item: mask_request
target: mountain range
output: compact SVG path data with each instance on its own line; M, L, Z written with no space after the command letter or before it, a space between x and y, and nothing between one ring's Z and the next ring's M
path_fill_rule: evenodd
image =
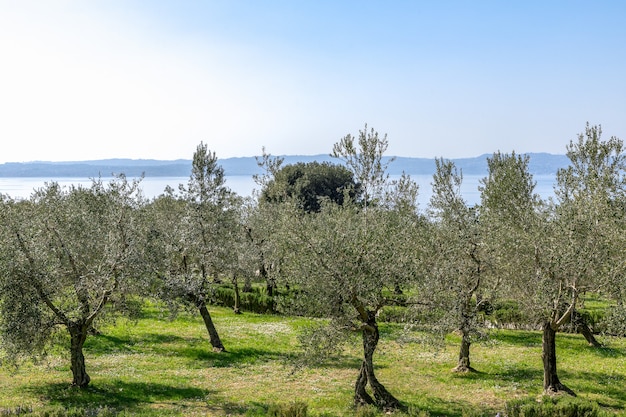
M98 160L55 162L36 161L30 162L9 162L0 164L0 177L88 178L103 177L123 173L128 177L185 177L189 176L191 171L191 160L111 159ZM387 169L390 175L398 175L404 172L411 175L432 175L435 171L435 158L396 157ZM569 161L566 156L544 153L529 153L529 170L534 175L554 175L559 168L567 167ZM255 157L236 157L232 158L219 159L218 163L223 167L227 176L248 176L262 173ZM487 159L492 154L485 154L477 157L451 159L464 175L487 175ZM338 163L338 160L327 155L290 155L278 156L284 160L283 165L311 161ZM386 162L392 157L386 157Z

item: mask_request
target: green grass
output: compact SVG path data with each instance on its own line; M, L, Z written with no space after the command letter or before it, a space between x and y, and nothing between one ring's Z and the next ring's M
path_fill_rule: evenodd
M263 416L272 405L300 401L308 404L309 415L355 415L351 408L352 390L360 362L360 342L355 336L354 343L318 367L296 370L292 360L298 356L297 332L308 323L307 319L253 314L234 315L228 308L210 308L213 318L228 352L213 353L200 317L192 314L181 314L172 322L153 308L145 310L138 322L119 320L116 325L100 328L101 334L88 339L85 349L88 371L92 379L90 386L83 390L70 387L71 375L64 345L55 347L45 363L27 363L16 370L0 369L0 412L23 407L34 409L52 407L124 410L127 416ZM517 331L496 331L490 341L472 346L472 364L479 372L459 376L451 372L456 360L459 338L453 335L447 337L445 347L436 350L416 343L403 343L401 324L381 323L381 341L375 357L378 378L395 396L412 409L427 410L432 416L495 415L512 398L540 397L542 384L541 337L539 332ZM607 347L591 348L580 335L558 334L557 340L560 379L581 397L595 401L606 409L618 412L626 411L626 339L601 339Z

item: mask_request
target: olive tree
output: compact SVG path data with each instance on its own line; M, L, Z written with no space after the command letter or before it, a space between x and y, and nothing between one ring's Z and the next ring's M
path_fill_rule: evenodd
M355 183L353 173L343 165L317 161L284 165L282 158L273 157L264 151L262 157L257 157L257 164L264 170L264 174L255 176L256 183L261 186L257 204L248 205L246 220L248 240L257 258L258 276L266 282L268 295L273 296L277 285L276 278L281 261L277 251L280 247L273 240L273 218L279 204L289 200L296 201L301 210L308 213L313 212L319 212L324 201L329 201L342 205L345 199L356 199L359 193L359 185Z
M572 390L561 382L557 374L556 333L571 321L583 294L610 288L622 262L616 253L615 236L617 214L614 208L615 196L624 194L624 158L621 141L615 138L602 142L600 128L587 126L586 131L566 147L571 166L557 171L556 201L546 205L533 194L534 184L528 170L528 158L496 154L489 162L490 173L484 184L482 204L485 218L492 226L492 247L498 247L498 272L505 277L510 296L516 297L527 316L536 321L542 328L542 358L544 373L543 390L548 394L561 391L574 394Z
M551 239L549 249L538 254L541 275L547 278L542 280L550 297L546 299L547 313L542 324L543 336L544 392L572 391L558 379L556 360L556 333L571 320L582 296L587 292L608 294L616 276L623 272L623 260L616 246L615 231L620 230L619 219L624 216L615 202L622 199L626 190L626 158L622 141L615 137L605 141L601 139L601 127L587 124L585 132L578 135L577 140L569 143L566 153L571 165L558 171L555 192L559 203L554 207L554 216L550 219Z
M378 132L372 128L368 131L367 123L362 131L360 129L357 137L349 134L339 140L341 141L334 144L331 156L342 161L348 169L352 172L354 179L360 187L360 195L366 207L380 198L389 180L389 176L387 172L387 167L395 158L385 160L383 156L388 147L388 140L386 134L380 137Z
M215 351L224 351L225 349L207 307L214 284L225 274L231 273L236 266L238 254L236 248L241 237L238 211L239 199L225 184L224 172L214 152L210 152L204 143L200 143L193 156L191 173L187 186L181 185L179 195L174 194L171 190L155 199L147 212L147 234L151 237L149 246L153 261L153 272L159 283L157 287L161 296L169 301L180 301L198 310L203 320L210 338L210 343Z
M562 233L571 226L566 219L556 213L557 205L542 202L534 192L535 183L528 169L529 157L514 154L502 154L498 152L488 159L489 174L482 182L482 194L483 218L490 230L488 244L496 254L495 268L502 280L506 296L516 300L531 324L538 324L542 329L542 357L544 372L544 393L562 391L574 393L559 381L556 369L555 333L570 319L579 292L570 286L573 276L563 268L568 263L575 262L571 253L567 253L568 247L576 242L566 240Z
M248 265L247 269L243 274L246 279L243 291L252 291L252 280L256 279L265 284L267 295L271 297L275 296L279 284L278 279L282 261L280 237L277 231L276 222L280 216L280 203L270 203L263 201L254 201L248 200L243 206L241 219L246 241L240 246L241 252L241 260L243 265ZM289 280L284 280L283 284L288 285ZM252 276L248 273L252 271Z
M480 181L479 189L481 193L480 216L484 248L489 257L492 275L498 281L494 282L504 297L514 298L527 311L535 310L531 297L526 297L526 291L516 284L523 282L536 273L536 254L545 244L547 236L544 229L549 216L548 208L535 192L536 184L529 170L530 159L527 155L509 154L498 151L487 159L488 175Z
M354 404L374 404L385 409L399 408L401 404L375 376L373 358L380 336L376 315L384 306L395 303L394 290L398 284L413 280L416 260L414 246L411 239L415 236L414 230L419 228L419 219L416 213L416 185L406 179L390 189L384 187L390 185L379 176L367 183L370 195L387 196L366 208L348 199L341 205L328 201L323 204L319 212L307 213L302 211L295 202L281 217L280 237L285 247L282 273L287 275L301 295L289 305L292 311L331 319L322 333L313 332L303 339L312 352L336 351L340 341L347 333L360 332L363 348L362 364L355 384ZM353 147L345 137L335 148L338 154L348 155L353 159L360 158L358 168L370 173L381 162L383 143L368 147ZM360 164L373 164L369 168Z
M467 372L473 370L470 363L470 347L473 340L480 335L480 325L477 319L479 310L488 298L486 294L487 287L486 274L488 267L487 253L484 248L479 211L476 207L468 207L460 192L463 177L452 161L437 159L435 172L432 185L433 189L428 212L432 223L429 255L428 260L428 277L420 291L420 302L417 307L427 319L431 330L438 330L442 335L450 331L459 331L461 335L461 343L456 372Z
M281 257L279 253L281 245L276 245L276 221L279 217L279 205L292 197L295 191L293 187L289 193L285 191L289 184L285 181L276 181L277 177L282 170L284 158L273 156L263 148L261 156L256 157L256 163L263 173L253 175L254 182L261 187L260 191L255 189L255 199L245 201L243 213L243 222L248 244L246 248L249 255L248 259L255 264L255 273L259 279L265 282L268 296L274 296L277 288L277 275L280 269ZM251 282L247 282L244 290L251 290Z
M86 370L83 346L96 322L104 318L106 310L123 307L126 296L135 292L139 267L142 257L134 214L142 200L138 193L138 181L129 182L122 176L107 183L95 179L89 189L83 186L64 188L53 182L36 191L29 200L17 201L8 199L3 205L0 268L0 334L4 352L14 360L43 353L53 334L64 328L70 335L69 352L73 377L72 384L81 387L88 386L90 378Z

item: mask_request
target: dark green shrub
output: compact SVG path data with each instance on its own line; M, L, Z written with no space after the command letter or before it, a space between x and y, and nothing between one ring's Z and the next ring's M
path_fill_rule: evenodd
M60 405L53 405L51 406L47 406L37 409L21 406L14 409L0 409L0 416L17 416L40 417L115 417L119 415L118 412L107 407L100 407L92 409L77 408L73 407L67 409Z
M272 404L268 409L267 415L270 417L307 417L308 410L308 406L306 403L298 401L284 404Z
M275 313L274 302L273 297L268 296L267 294L256 292L250 292L248 293L242 293L240 297L240 301L241 305L240 308L244 310L262 314L267 313Z
M604 311L594 310L589 311L587 310L576 310L572 319L563 329L564 332L573 333L579 332L581 327L585 325L589 328L592 333L597 334L602 332L605 327L603 324L605 315Z
M358 406L355 413L355 417L378 417L382 416L382 412L379 409L372 405L364 405L362 406Z
M572 397L543 397L540 402L532 398L514 400L507 402L505 408L507 417L609 417L614 415L607 411L602 410L596 403L583 399Z
M489 320L499 327L506 327L521 328L527 324L527 319L520 309L518 304L516 301L508 300L503 300L496 302L492 305L492 309Z
M273 297L268 296L263 289L253 288L253 292L244 292L240 291L240 310L245 311L262 314L271 313L275 313L275 305ZM233 308L235 305L235 290L231 284L223 284L214 288L212 300L212 304Z
M598 330L608 335L626 337L626 306L615 306L608 309L605 316L603 316L598 325Z
M398 306L385 306L380 310L378 318L378 322L383 322L402 323L406 321L406 307Z

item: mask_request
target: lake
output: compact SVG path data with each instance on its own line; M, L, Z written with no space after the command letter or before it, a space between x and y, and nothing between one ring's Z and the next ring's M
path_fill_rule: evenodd
M35 190L44 186L45 182L56 181L62 186L79 185L89 186L92 182L87 178L66 178L4 177L0 179L0 193L7 194L11 197L21 199L28 198ZM186 184L189 177L145 177L140 184L145 196L151 198L161 195L168 184L177 191L179 183ZM259 186L254 181L252 176L226 176L226 185L232 190L241 196L252 196L253 190L258 190ZM482 175L464 175L461 193L469 205L474 205L480 202L480 194L478 190L479 182L483 177ZM427 205L432 193L431 189L432 175L414 175L410 177L419 185L420 193L418 199L419 207L424 209ZM533 177L537 183L535 190L543 199L554 196L553 187L555 180L555 175L537 175ZM398 176L391 176L392 179Z

